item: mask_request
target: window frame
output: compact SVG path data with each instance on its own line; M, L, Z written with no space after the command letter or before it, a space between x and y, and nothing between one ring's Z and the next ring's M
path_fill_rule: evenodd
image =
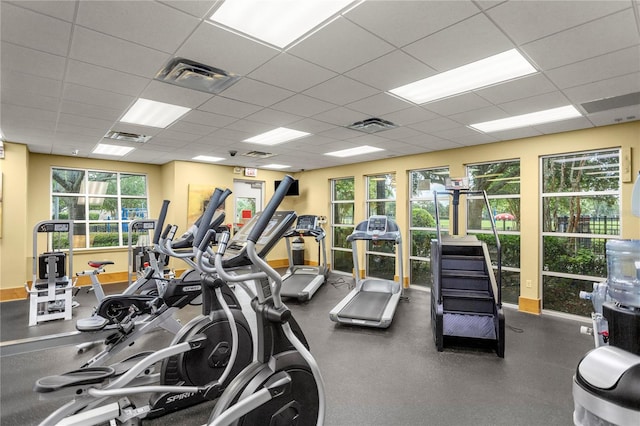
M339 247L335 245L336 237L336 229L338 228L355 230L355 217L352 217L351 224L336 223L335 210L337 205L342 204L351 206L355 214L355 177L350 177L330 178L331 206L331 267L333 272L349 274L349 272L336 269L335 254L337 252L352 254L352 248ZM347 200L337 200L336 197L335 186L338 181L344 181L347 180L351 180L353 185L354 190L353 199ZM352 271L353 269L353 262L351 259Z

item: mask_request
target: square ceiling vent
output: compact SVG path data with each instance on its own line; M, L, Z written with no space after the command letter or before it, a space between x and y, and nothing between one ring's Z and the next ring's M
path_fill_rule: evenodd
M366 133L370 133L369 134L391 129L398 127L397 125L389 121L384 120L379 118L371 118L362 121L356 122L348 126L348 128Z
M157 80L187 88L212 94L216 94L221 92L235 83L241 77L232 73L210 66L186 59L177 57L173 59L162 69L157 74L155 78Z
M275 156L277 154L272 153L257 151L251 151L240 155L255 158L267 158Z
M124 142L141 143L146 143L151 137L151 136L132 133L115 131L108 131L104 138L112 139Z

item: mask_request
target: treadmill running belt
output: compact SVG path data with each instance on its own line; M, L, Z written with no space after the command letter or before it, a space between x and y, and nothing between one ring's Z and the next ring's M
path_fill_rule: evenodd
M338 314L339 317L349 318L363 320L380 321L388 302L392 295L391 293L360 291L353 298Z

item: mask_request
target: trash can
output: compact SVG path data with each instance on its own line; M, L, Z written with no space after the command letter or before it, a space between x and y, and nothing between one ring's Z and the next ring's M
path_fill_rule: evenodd
M292 256L294 265L304 265L304 240L302 237L298 237L292 241Z

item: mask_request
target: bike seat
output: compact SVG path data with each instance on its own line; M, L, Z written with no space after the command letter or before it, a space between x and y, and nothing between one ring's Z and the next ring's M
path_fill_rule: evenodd
M61 375L44 377L36 381L34 387L34 391L40 393L47 393L57 391L63 388L100 383L114 375L115 371L112 367L106 367L89 367L65 373Z
M76 329L82 332L99 331L105 328L105 326L109 324L109 321L105 318L99 315L95 315L88 318L83 318L76 321Z
M99 268L106 265L110 265L115 264L113 263L115 262L106 260L104 261L94 261L92 260L88 262L88 265L94 268Z

